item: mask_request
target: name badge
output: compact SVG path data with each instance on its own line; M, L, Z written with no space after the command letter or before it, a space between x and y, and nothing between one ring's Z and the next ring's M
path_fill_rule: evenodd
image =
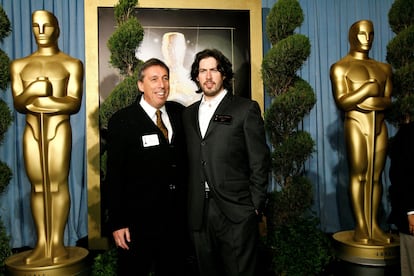
M230 124L232 121L232 116L230 115L225 115L215 114L214 119L213 117L213 122L226 124Z
M157 134L148 134L150 135L146 135L142 136L143 145L144 147L148 147L155 146L160 144L159 139Z

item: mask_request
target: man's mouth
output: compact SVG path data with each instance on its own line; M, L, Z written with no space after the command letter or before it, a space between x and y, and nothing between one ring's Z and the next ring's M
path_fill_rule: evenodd
M155 92L156 95L160 97L164 97L166 94L166 92L164 91L158 91L160 92Z
M208 81L210 82L205 82L205 86L210 89L213 88L215 84L213 83L215 82L212 82Z

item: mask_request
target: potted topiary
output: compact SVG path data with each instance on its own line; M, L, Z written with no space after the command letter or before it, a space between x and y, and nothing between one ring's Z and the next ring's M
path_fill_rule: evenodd
M414 119L414 57L413 53L414 41L414 10L412 0L396 0L393 4L388 14L389 23L391 28L396 35L387 45L387 54L386 58L387 62L391 64L394 70L393 75L393 93L392 91L393 102L392 106L387 113L386 120L398 128L404 124L411 123Z
M9 243L10 243L10 239L6 232L6 231L0 216L0 275L3 275L5 271L4 262L12 253ZM1 145L5 134L12 121L12 117L11 112L7 104L0 98L0 145ZM9 67L10 59L4 51L0 49L0 90L5 91L10 81ZM5 162L0 161L0 194L2 194L12 177L12 172ZM2 6L0 4L0 42L11 33L11 29L10 22Z
M306 176L304 164L314 151L314 142L310 134L300 129L301 120L310 112L316 101L316 97L311 86L297 75L297 71L301 68L310 54L311 45L307 37L293 31L303 23L303 12L297 0L279 0L272 8L266 19L266 32L272 47L265 55L262 64L262 76L266 90L272 99L271 106L266 110L264 115L265 125L272 148L272 168L273 178L276 185L275 190L269 193L269 200L266 213L268 226L268 231L264 242L270 250L272 272L277 275L318 275L330 261L332 256L329 239L319 228L319 219L312 213L313 193L312 184Z
M388 113L386 113L386 120L397 128L396 134L389 139L389 147L388 151L390 159L390 165L389 176L391 183L389 190L389 197L391 205L391 211L388 222L397 226L400 238L400 246L402 250L410 248L406 238L412 234L409 229L409 222L407 214L407 206L411 204L412 188L412 171L414 158L413 154L414 148L412 145L412 140L414 136L414 57L413 53L414 43L414 8L412 0L395 0L389 11L388 16L389 23L391 28L396 35L387 45L387 53L386 60L393 66L393 78L392 105ZM403 274L406 272L406 261L411 262L407 254L401 254L401 267Z

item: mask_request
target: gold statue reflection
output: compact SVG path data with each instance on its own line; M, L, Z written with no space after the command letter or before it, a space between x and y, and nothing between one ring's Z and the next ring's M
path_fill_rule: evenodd
M67 258L68 254L63 242L64 230L69 213L70 199L68 184L68 178L72 139L71 134L70 115L79 111L81 103L83 82L83 65L81 61L71 57L60 51L58 47L58 39L60 31L57 19L52 13L44 10L37 10L32 15L32 28L38 49L30 55L12 62L11 67L12 90L15 108L18 112L26 114L26 124L23 136L23 149L26 171L32 186L31 193L31 207L38 237L36 246L25 259L25 264L55 264Z
M161 50L162 49L164 60L170 69L170 94L168 100L176 101L186 106L187 106L200 99L202 95L195 92L198 89L194 82L190 78L190 71L184 67L184 62L186 50L186 43L184 34L177 32L168 32L163 35Z
M391 80L392 70L390 65L370 59L368 54L373 42L374 30L372 22L367 20L356 21L350 28L349 33L350 50L347 55L331 66L330 75L335 100L338 107L345 112L344 130L350 176L350 193L352 205L356 221L353 241L365 244L374 241L385 243L391 243L391 237L383 232L380 228L377 221L378 210L381 200L382 190L381 175L385 164L388 133L384 119L384 110L390 107L392 86Z

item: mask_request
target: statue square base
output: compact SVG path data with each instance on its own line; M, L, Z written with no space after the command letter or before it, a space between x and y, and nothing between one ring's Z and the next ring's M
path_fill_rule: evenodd
M339 259L352 264L360 270L365 271L363 275L367 275L367 270L372 270L369 275L384 275L381 271L380 274L374 272L379 270L384 271L391 267L399 267L400 257L399 235L395 234L390 234L392 238L392 242L388 244L389 243L370 242L367 244L358 243L353 240L354 234L354 230L344 231L338 232L333 235L335 253Z
M76 276L85 276L90 275L90 270L88 262L87 263L88 250L78 247L66 247L69 253L69 257L63 261L55 264L40 266L33 265L29 265L24 263L24 259L32 250L22 252L11 256L5 260L6 275L11 276Z

